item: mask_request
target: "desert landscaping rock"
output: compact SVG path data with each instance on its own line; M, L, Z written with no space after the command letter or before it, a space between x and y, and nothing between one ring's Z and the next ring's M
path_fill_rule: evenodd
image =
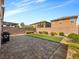
M22 35L20 36L15 36L11 37L11 40L5 44L1 46L3 47L0 48L0 59L66 59L67 51L67 46L66 45L54 42L52 42L45 40L35 38L27 36Z

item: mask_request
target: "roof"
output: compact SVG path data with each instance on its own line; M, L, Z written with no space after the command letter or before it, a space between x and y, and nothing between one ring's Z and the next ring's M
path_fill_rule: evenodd
M12 25L17 25L19 23L7 22L3 22L3 24L7 25L11 24Z
M70 18L79 17L77 16L65 16L67 17L62 17L57 19L51 20L51 22L56 21L65 20Z
M30 25L34 25L40 23L51 23L47 21L39 21L41 22L37 22Z

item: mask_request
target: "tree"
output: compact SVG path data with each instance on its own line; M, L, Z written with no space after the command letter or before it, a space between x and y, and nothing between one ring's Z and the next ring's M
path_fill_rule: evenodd
M18 24L15 26L19 28L19 24Z
M19 24L21 25L20 26L23 28L27 27L26 26L23 22Z

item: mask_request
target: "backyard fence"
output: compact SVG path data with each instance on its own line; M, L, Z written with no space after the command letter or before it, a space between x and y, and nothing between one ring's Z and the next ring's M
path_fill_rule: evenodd
M10 33L11 34L25 34L27 32L34 32L36 30L33 28L24 28L12 27L3 27L3 31L6 31Z

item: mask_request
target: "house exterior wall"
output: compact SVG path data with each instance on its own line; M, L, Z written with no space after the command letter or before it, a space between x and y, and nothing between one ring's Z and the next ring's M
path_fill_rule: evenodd
M35 24L31 25L35 28L36 28L36 33L42 32L46 31L45 32L51 33L51 24L46 22L42 23L43 26L41 28L40 23Z
M0 0L0 6L4 4L4 0Z
M17 27L18 25L18 23L7 22L3 22L3 27Z
M0 18L4 16L4 0L0 0Z
M36 29L36 31L37 33L45 31L49 33L50 34L52 32L57 32L55 33L63 32L68 35L68 34L73 33L79 34L79 26L76 25L76 23L78 16L71 16L73 17L68 17L62 18L58 20L51 21L51 26L49 27L45 27L39 28L37 25L39 24L34 24L34 25Z
M78 35L79 33L79 25L78 27Z
M36 28L36 31L37 33L42 32L44 31L49 33L50 35L51 31L51 27L47 28Z
M55 21L51 22L51 31L54 32L64 32L66 34L73 33L77 33L78 35L78 28L76 24L77 18L77 16L75 16L71 18L65 18L65 20L63 20ZM71 23L72 19L74 21L75 22Z
M0 48L1 46L1 39L2 27L4 14L4 0L0 0Z
M36 24L31 25L35 28L36 28Z

